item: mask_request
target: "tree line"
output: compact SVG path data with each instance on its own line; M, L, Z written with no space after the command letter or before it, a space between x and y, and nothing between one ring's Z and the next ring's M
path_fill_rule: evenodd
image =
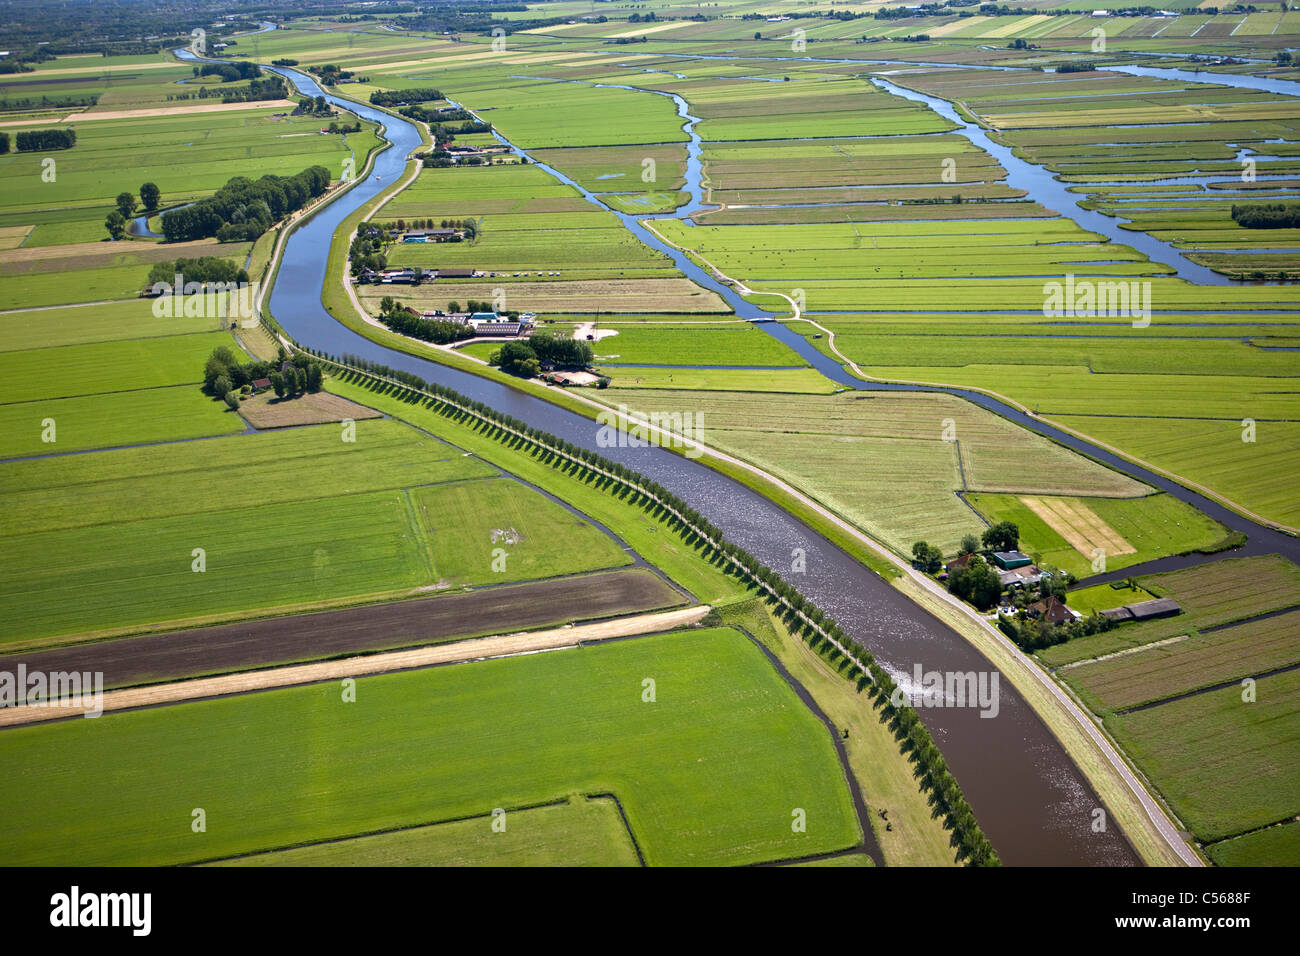
M76 132L72 127L65 128L22 131L16 133L15 139L17 152L29 152L67 149L73 147L76 142Z
M215 236L222 241L254 241L275 222L304 206L311 199L323 194L330 185L330 174L323 166L315 165L291 177L282 177L269 174L255 181L245 177L232 178L212 196L187 207L169 211L161 217L163 234L168 241L192 240Z
M444 99L442 92L434 88L412 88L399 90L380 90L371 92L369 96L369 102L374 105L387 107L402 104L410 104Z
M390 296L385 296L381 301L380 321L394 332L437 344L446 344L474 337L474 332L469 326L449 320L426 319Z
M915 756L915 774L922 788L931 795L937 813L943 816L957 860L973 866L1000 866L998 855L982 831L943 756L915 709L904 703L895 704L897 685L864 647L845 633L839 625L773 570L723 536L721 530L663 486L628 467L529 425L482 402L472 400L449 388L362 358L347 355L335 360L355 370L351 376L374 390L390 391L395 387L373 376L394 380L407 387L399 399L421 403L456 422L478 419L489 436L602 490L608 489L663 522L712 563L743 579L781 615L794 636L805 641L843 676L871 696L883 723L890 728L903 749Z
M1266 203L1264 204L1232 204L1231 209L1231 219L1243 228L1300 228L1300 203Z

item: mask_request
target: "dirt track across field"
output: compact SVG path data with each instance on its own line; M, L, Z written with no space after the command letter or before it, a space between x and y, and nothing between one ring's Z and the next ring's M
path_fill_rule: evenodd
M0 671L15 672L20 662L30 671L103 672L105 688L123 687L430 644L464 636L510 633L554 625L675 607L686 603L682 595L649 570L635 568L332 610L138 636L0 656Z
M625 618L594 624L475 639L415 649L185 681L106 692L103 696L103 712L109 712L277 688L446 664L533 653L576 646L581 643L673 630L696 623L711 610L706 604L692 607ZM0 708L0 728L78 716L90 709L80 702L70 705Z

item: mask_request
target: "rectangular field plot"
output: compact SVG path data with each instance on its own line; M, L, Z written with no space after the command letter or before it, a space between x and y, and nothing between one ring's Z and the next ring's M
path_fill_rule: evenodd
M21 351L0 352L0 403L6 404L153 388L202 382L204 362L215 347L231 345L230 335L224 332L207 332L188 335L105 342Z
M335 683L286 689L22 728L0 733L0 772L24 784L0 792L0 833L11 864L141 865L198 862L328 840L535 805L563 794L614 793L625 807L630 828L650 864L740 864L800 857L847 848L860 840L859 826L828 730L803 706L757 648L735 630L711 628L536 655L501 659L358 679L358 705L341 705ZM207 811L208 834L197 843L189 825L196 804ZM818 825L793 834L790 808L801 807ZM642 679L654 674L658 703L642 702ZM85 779L112 780L112 786L84 786Z
M1141 496L1146 487L960 399L937 395L871 395L802 396L796 400L777 395L656 391L619 388L616 399L639 412L694 412L703 441L775 472L904 554L919 539L953 552L964 534L979 534L986 525L957 495L963 491L1015 489L1022 492L1088 491L1093 494ZM632 380L629 368L615 382Z
M1111 571L1160 557L1213 546L1226 537L1227 529L1167 493L1137 498L1051 498L974 493L969 500L991 523L1010 520L1018 525L1022 550L1039 556L1039 561L1084 577L1094 573L1095 548L1104 549L1105 569ZM1044 503L1062 503L1065 509L1047 510Z
M421 487L411 491L411 504L440 582L449 585L518 581L631 564L631 557L612 539L579 516L521 484L507 478Z
M19 653L0 659L0 668L14 669L21 660L30 670L72 670L102 672L106 689L198 677L480 637L514 633L674 607L687 603L682 595L647 568L627 569L455 592L288 616L142 635Z
M1138 578L1143 594L1126 589L1113 591L1114 600L1103 607L1116 607L1155 597L1168 597L1178 602L1184 613L1173 617L1124 625L1106 632L1070 641L1038 652L1038 656L1052 668L1109 654L1300 605L1300 568L1278 555L1220 559L1198 567ZM1086 600L1094 606L1105 597L1097 597L1097 588L1090 588Z
M1069 669L1068 679L1096 709L1115 711L1173 697L1212 685L1262 674L1300 661L1300 610L1197 635L1185 640L1151 647L1135 653Z
M1174 701L1105 721L1117 739L1142 767L1198 839L1209 842L1283 820L1300 812L1300 734L1295 730L1300 712L1300 670L1259 679L1255 702L1245 702L1239 685Z
M191 385L0 405L0 458L9 459L27 456L59 454L95 448L114 448L126 445L180 440L215 435L229 435L247 429L244 420ZM50 419L54 422L53 442L46 439Z
M453 447L395 421L358 421L353 442L343 442L340 425L325 425L216 439L10 463L0 470L0 536L208 512L264 504L298 501L494 475L498 470Z
M139 339L218 331L222 323L215 308L203 310L206 317L158 317L153 314L153 300L136 299L98 305L5 314L0 316L0 351L14 351L102 342L120 339Z
M1290 822L1211 845L1207 849L1211 860L1219 866L1300 866L1300 823Z
M429 483L493 475L496 469L394 421L361 422L355 443L343 443L335 426L325 425L291 432L10 463L4 472L5 537L0 538L7 642L35 640L82 632L119 632L172 622L202 623L250 612L315 606L442 585L502 583L624 565L632 560L615 541L559 505L510 480L471 481L434 491Z
M494 830L491 815L238 858L213 865L250 866L516 866L601 867L638 865L637 853L613 799L575 796L563 803L509 812L504 831Z

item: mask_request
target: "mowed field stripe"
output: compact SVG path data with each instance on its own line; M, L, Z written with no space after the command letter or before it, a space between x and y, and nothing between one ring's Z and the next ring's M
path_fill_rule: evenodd
M1094 549L1102 548L1108 556L1135 553L1136 549L1111 528L1083 502L1069 502L1063 499L1022 496L1018 499L1084 557L1091 557Z
M361 676L461 662L541 652L575 646L581 643L669 631L699 622L710 610L708 604L688 608L634 616L600 623L481 638L428 647L143 687L111 691L103 694L103 712L116 711ZM0 727L23 725L84 715L92 709L88 704L77 702L0 709Z

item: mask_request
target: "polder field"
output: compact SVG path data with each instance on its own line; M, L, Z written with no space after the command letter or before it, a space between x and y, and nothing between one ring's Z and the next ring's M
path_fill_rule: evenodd
M1175 600L1183 610L1177 616L1120 625L1113 630L1038 651L1038 656L1093 709L1205 849L1210 860L1221 865L1294 865L1294 817L1300 804L1294 724L1298 706L1294 669L1300 662L1297 616L1300 612L1300 570L1276 555L1227 559L1174 572L1137 577L1135 587L1102 584L1069 593L1069 604L1085 613L1163 597Z
M850 848L860 841L859 826L828 730L805 709L751 641L733 629L705 629L520 658L494 660L360 679L355 704L343 703L333 683L105 716L88 735L82 722L13 729L0 736L0 762L49 796L38 804L6 789L3 834L14 864L63 860L109 864L193 863L484 814L515 811L570 796L615 795L647 864L736 864L806 856ZM57 768L95 766L115 783L86 789ZM206 834L191 833L191 811L197 802L206 812ZM580 843L591 838L581 817L563 829ZM642 679L654 674L659 700L642 701ZM807 812L808 831L795 833L790 823L795 808ZM609 862L626 850L621 839L600 853ZM243 729L238 735L215 731L234 723Z
M735 391L706 393L674 391L667 387L653 390L618 389L603 393L608 404L620 403L642 415L691 411L698 438L714 447L740 457L813 494L822 503L901 555L909 554L912 543L920 539L954 553L963 535L981 533L988 523L1023 516L999 505L1048 494L1091 503L1123 534L1133 550L1108 558L1112 570L1166 554L1215 546L1227 531L1183 504L962 400L942 395L867 395L848 392L831 396L751 394ZM1074 548L1048 525L1033 529L1022 523L1023 540L1048 564L1080 574L1088 570L1093 554Z
M0 729L0 840L15 865L742 865L813 858L898 865L952 865L954 850L910 755L828 650L807 645L699 541L614 486L401 390L330 370L319 416L258 396L270 419L230 411L198 389L214 347L274 359L275 333L200 317L160 318L138 293L155 261L214 254L263 276L275 232L254 243L103 241L115 194L156 181L166 206L209 195L230 178L364 162L378 134L321 135L322 118L281 116L291 105L166 99L197 88L191 69L166 57L60 58L0 81L0 110L23 96L98 97L94 106L48 106L31 126L75 125L72 150L0 157L0 669L16 661L104 670L113 693L174 689L181 701ZM1214 864L1295 862L1295 566L1280 557L1225 558L1163 577L1145 573L1148 560L1224 546L1228 530L1179 501L953 396L847 391L633 235L615 213L671 214L689 200L688 136L670 92L697 118L706 209L652 228L834 360L867 377L982 388L1205 487L1269 521L1300 527L1291 485L1297 451L1295 285L1191 285L1142 251L1075 224L935 111L871 84L873 74L950 99L1019 155L1061 176L1088 204L1216 269L1294 272L1293 230L1244 230L1229 218L1232 202L1288 199L1298 136L1292 98L1115 74L948 69L1087 61L1095 7L1011 16L870 17L843 19L739 20L808 11L797 3L724 2L691 22L698 8L664 2L652 24L566 1L498 15L570 18L506 36L418 34L395 17L349 23L289 16L286 29L239 40L236 57L340 65L363 79L332 91L364 101L371 91L435 86L527 153L531 163L423 169L369 215L376 222L474 219L473 242L391 244L388 265L477 272L410 286L355 286L365 311L389 294L420 310L495 299L590 341L609 389L553 397L696 415L705 442L791 484L903 558L919 538L952 553L963 536L1012 519L1034 560L1086 577L1096 548L1142 588L1071 591L1070 607L1099 609L1157 594L1178 599L1185 613L1040 650L1036 658L1088 706ZM1211 15L1180 1L1181 17L1122 17L1106 23L1115 63L1142 49L1184 55L1293 47L1292 12ZM1063 278L1151 283L1151 323L1044 316L1044 284ZM451 655L436 666L356 672L353 698L333 678L277 684L274 672L436 648ZM615 630L579 644L477 655L475 641L608 626ZM698 623L632 626L669 609ZM1258 182L1239 182L1242 150L1258 160ZM486 361L501 343L473 342L462 353ZM536 164L550 166L599 198L599 206ZM1259 700L1241 704L1239 680L1254 676ZM58 162L55 182L38 178L46 154Z

